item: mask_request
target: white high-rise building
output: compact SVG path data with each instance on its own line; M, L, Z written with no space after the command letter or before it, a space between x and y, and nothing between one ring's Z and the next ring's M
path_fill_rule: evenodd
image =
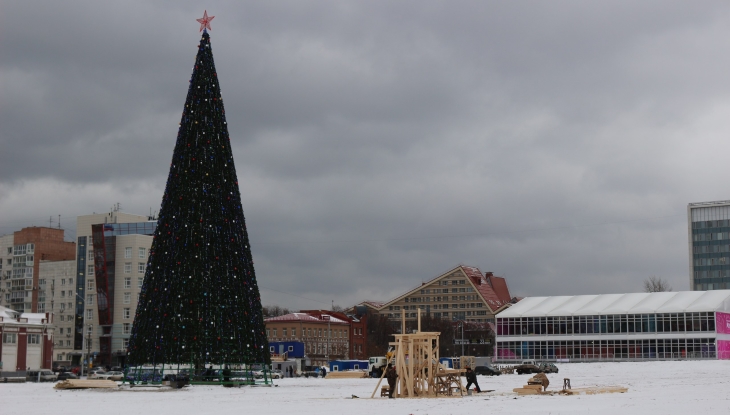
M39 268L39 285L40 289L38 311L52 313L55 328L53 341L54 347L53 364L66 365L71 364L71 357L74 351L73 345L74 319L74 310L73 306L76 302L76 287L74 282L76 267L76 260L56 261L47 261L41 260Z
M95 365L123 365L138 299L143 280L156 222L147 216L129 214L114 210L108 213L79 216L77 222L76 286L77 293L74 314L74 348L77 357L90 351Z

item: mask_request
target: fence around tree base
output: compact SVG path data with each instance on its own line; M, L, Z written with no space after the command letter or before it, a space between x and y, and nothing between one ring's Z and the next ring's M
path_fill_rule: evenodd
M248 365L243 364L211 365L207 368L200 368L196 371L192 365L181 365L165 365L155 366L149 365L130 367L125 367L123 383L133 386L162 386L167 384L180 387L186 384L201 385L248 386L272 386L271 365L260 364Z

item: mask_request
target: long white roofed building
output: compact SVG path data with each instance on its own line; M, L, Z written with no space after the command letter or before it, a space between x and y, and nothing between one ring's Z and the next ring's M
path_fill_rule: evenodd
M584 361L678 359L730 359L730 290L615 294L545 297L528 297L497 315L497 331L495 355L499 362L512 362L524 359Z

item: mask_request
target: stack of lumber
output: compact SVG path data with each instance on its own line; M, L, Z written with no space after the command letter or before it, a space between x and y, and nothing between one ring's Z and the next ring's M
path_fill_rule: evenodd
M85 379L68 379L70 380L60 381L55 385L55 389L76 389L99 388L103 388L114 389L118 388L118 384L114 381L110 380L101 380L93 379L89 380Z
M522 395L543 394L542 389L543 389L542 385L533 385L529 384L519 388L514 388L513 391L514 392L518 393L518 395Z
M628 391L628 388L619 386L597 386L593 387L589 387L579 388L567 389L560 391L560 394L571 395L579 395L583 394L588 395L596 394L613 393L624 393Z
M354 378L368 378L368 372L357 370L352 371L332 371L327 373L326 379L333 379Z

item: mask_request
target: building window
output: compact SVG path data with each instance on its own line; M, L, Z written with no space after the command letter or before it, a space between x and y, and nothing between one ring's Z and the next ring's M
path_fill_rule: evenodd
M93 261L94 257L93 250L90 249L88 252L88 259L89 261Z
M86 320L88 321L92 321L93 319L93 309L87 309L86 312Z
M145 273L146 265L144 262L139 262L138 265L138 273L144 274Z
M123 323L123 334L130 334L131 328L131 324L129 323Z
M40 343L40 335L38 334L28 334L27 337L27 344L32 345L39 345Z
M124 288L131 288L131 277L124 277Z
M125 350L128 349L129 345L129 339L123 339L123 347Z
M62 361L64 356L63 354L57 354L57 359L58 361Z
M142 288L143 284L143 277L139 277L138 280L138 288Z
M88 294L86 299L87 305L93 305L93 296L92 294Z
M138 250L138 257L142 259L146 259L146 248L143 247L139 247Z
M61 297L65 297L65 291L60 291Z
M275 327L273 330L273 337L276 338L277 336L277 330Z
M284 328L282 330L282 337L287 337L287 330L288 329Z
M126 304L130 304L131 302L131 293L127 292L125 292L124 295L123 303Z
M3 343L8 344L13 344L17 343L17 334L15 333L4 333L3 336Z
M87 290L93 291L95 288L94 280L93 279L89 279L88 281L87 279Z
M267 338L270 337L270 329L267 328L266 330L266 334Z
M94 268L93 264L89 264L87 267L87 275L93 275L94 273Z
M70 340L66 340L66 347L71 347L71 342Z
M291 328L291 337L295 337L296 335L296 328Z
M124 308L123 311L123 318L126 319L130 319L130 308Z
M68 290L68 295L69 297L73 297L73 295L74 295L72 290Z
M127 259L131 258L132 256L132 247L125 247L125 251L124 258Z
M131 273L132 268L132 264L128 262L124 264L124 273L127 274Z

